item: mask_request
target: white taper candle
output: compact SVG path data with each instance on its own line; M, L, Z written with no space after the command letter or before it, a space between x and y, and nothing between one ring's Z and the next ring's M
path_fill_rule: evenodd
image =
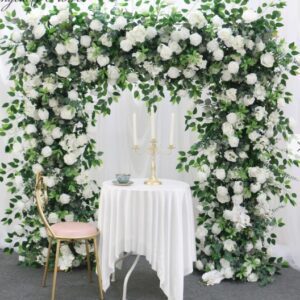
M171 146L175 145L174 144L174 131L175 127L174 129L175 123L175 115L174 111L171 115L170 131L169 144Z
M151 139L155 139L156 137L155 118L155 114L153 106L151 109L150 121L151 119Z
M133 145L136 146L138 145L137 136L137 117L136 113L133 113L132 119L133 121Z

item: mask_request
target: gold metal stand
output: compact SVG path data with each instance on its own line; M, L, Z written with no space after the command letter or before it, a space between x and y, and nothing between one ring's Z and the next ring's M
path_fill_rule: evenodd
M151 139L150 146L149 151L150 149L151 159L151 175L148 180L145 181L145 184L148 185L161 185L161 183L158 179L156 173L156 156L158 148L157 147L157 143L156 139Z

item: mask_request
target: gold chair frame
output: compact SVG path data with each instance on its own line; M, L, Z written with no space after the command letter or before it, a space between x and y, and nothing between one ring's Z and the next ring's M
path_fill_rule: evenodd
M56 286L57 274L58 268L58 264L61 242L72 242L78 240L83 240L85 241L87 257L87 262L88 276L89 282L92 282L92 274L90 258L89 243L92 239L94 246L94 250L96 261L96 265L98 276L99 298L100 300L104 300L102 286L102 281L100 263L97 244L97 238L100 234L100 232L97 228L97 233L94 235L84 237L76 238L72 238L60 236L55 235L45 216L44 212L44 208L48 201L47 189L43 181L43 177L41 173L38 173L36 176L35 196L38 212L44 225L45 225L49 240L48 250L46 262L42 282L42 287L45 287L48 271L50 254L51 252L52 242L56 240L57 243L56 248L55 259L55 263L53 275L53 280L51 300L55 300Z

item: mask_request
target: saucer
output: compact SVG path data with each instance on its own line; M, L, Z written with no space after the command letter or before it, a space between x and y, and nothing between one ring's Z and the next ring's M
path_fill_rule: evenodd
M119 183L119 182L115 180L111 182L113 183L113 184L117 186L129 186L133 184L133 181L129 181L128 183Z

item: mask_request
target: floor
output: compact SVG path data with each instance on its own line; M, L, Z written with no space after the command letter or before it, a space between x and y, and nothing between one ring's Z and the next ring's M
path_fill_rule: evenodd
M300 300L300 272L290 269L283 270L282 276L277 276L274 283L264 287L251 283L246 284L230 282L231 281L224 282L217 286L209 287L200 282L201 274L196 271L185 278L185 291L184 300ZM48 279L48 285L44 288L40 287L42 275L42 269L27 268L17 265L17 259L15 255L11 256L7 256L0 252L0 300L50 300L51 286L51 275ZM78 270L66 273L62 272L58 274L57 295L57 300L96 300L98 295L96 280L91 284L88 283L86 270ZM128 296L128 300L165 300L167 299L159 287L159 281L155 273L145 259L141 259L129 282ZM121 300L122 292L122 285L126 271L130 266L133 261L132 257L125 259L123 271L118 271L117 276L117 281L113 283L105 295L105 299L110 300Z

